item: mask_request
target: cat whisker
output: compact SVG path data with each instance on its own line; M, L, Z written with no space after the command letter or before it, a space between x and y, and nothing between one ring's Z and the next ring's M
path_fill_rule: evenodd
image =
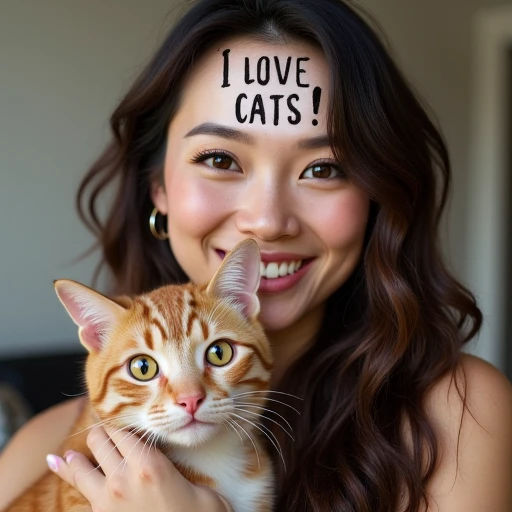
M285 422L293 433L293 429L291 425L286 419L286 418L275 411L269 408L261 406L243 402L235 402L237 406L242 406L260 409L274 414L278 416Z
M155 432L151 441L148 451L146 455L146 464L151 452L151 450L154 444L156 450L156 444L158 440L158 434Z
M147 433L149 433L149 435L145 441L144 440L144 445L139 456L138 466L140 471L140 465L143 454L144 451L150 441L152 442L152 440L155 436L156 434L153 432L148 430ZM148 454L150 449L150 447L148 450Z
M233 401L230 399L225 402L225 403L212 407L208 409L216 414L221 414L227 411L231 410L231 409L233 405Z
M110 453L115 449L117 448L117 444L113 441L112 436L108 436L108 438L102 445L99 449L98 452L107 443L111 440L114 445L114 447L108 452ZM117 429L112 435L113 435L119 432L124 429L128 429L138 424L135 422ZM129 430L127 433L120 442L119 444L127 438L131 433Z
M68 394L62 391L61 390L61 394L64 396L69 397L75 397L87 395L89 393L86 391L81 393L75 394Z
M232 398L235 398L241 396L253 394L262 393L273 393L285 395L295 398L299 400L304 400L304 399L292 394L279 391L268 390L266 391L259 391L255 390L257 391L252 391L236 394L238 395L233 395Z
M110 435L108 438L101 446L98 450L98 453L108 441L112 441L114 445L108 453L104 456L102 460L97 463L99 464L92 469L99 469L106 460L109 455L116 449L117 449L117 444L114 443ZM128 427L123 427L119 429L115 432L113 433L116 433L120 431L124 428L128 428L134 425L136 425L136 423L134 423L127 426ZM121 441L122 442L131 432L128 432L125 436Z
M108 425L112 423L112 420L103 420L86 428L68 436L64 439L69 439L72 437L76 436L94 428L94 427L102 425Z
M227 419L222 422L224 426L228 425L229 426L233 429L240 439L240 440L243 444L243 440L240 434L236 428L231 424L229 419Z
M246 434L253 446L254 447L258 463L258 467L260 468L261 466L259 452L257 447L249 433L235 420L231 419L233 420L227 420L231 423L233 423L238 427Z
M255 426L257 428L264 433L268 432L273 439L277 444L279 448L279 449L274 445L280 454L282 455L282 450L277 438L275 434L267 427L257 420L256 423L254 423L248 419L243 416L236 415L235 413L231 413L241 418ZM258 417L262 417L259 414ZM248 411L242 411L245 412L250 412Z
M80 431L66 437L66 439L68 439L72 437L80 434L97 426L103 425L107 425L107 426L111 424L116 425L116 421L118 425L118 420L122 419L126 419L132 417L137 417L137 415L135 414L127 414L129 415L119 416L114 418L103 420L92 425Z
M130 455L131 451L130 452L126 458L122 458L121 462L119 463L113 471L108 477L109 478L111 478L119 468L122 464L123 466L123 470L122 468L121 473L123 472L125 467L127 463L128 456ZM136 432L141 432L139 431L144 429L140 428L136 430L138 431ZM136 444L141 440L139 438L139 440ZM132 448L133 451L133 449L136 445Z
M286 472L286 465L282 451L282 450L278 441L274 434L263 425L259 425L251 421L244 417L234 413L230 413L233 415L249 423L255 427L263 433L270 441L276 449L280 456L285 470ZM268 430L269 434L268 435L266 431L264 430ZM273 437L275 439L275 443L272 438ZM271 435L272 437L268 436Z
M294 442L295 440L292 434L284 427L278 422L272 419L267 417L266 419L274 423L280 427ZM235 406L235 409L240 410L248 414L255 416L259 418L261 417L261 414L256 413L249 411L248 411L242 407L239 407Z
M230 397L226 397L228 398L214 399L212 402L211 408L212 407L216 408L221 407L230 404L232 399Z
M150 442L153 437L155 434L153 431L147 430L147 433L150 435L145 439L144 444L144 445L140 454L138 463L140 469L140 462L144 451L147 446L148 442Z
M102 465L113 450L117 448L117 445L114 444L114 446L105 456L101 461L88 472L83 476L85 476L91 473L96 470L101 468ZM103 444L99 449L101 449L111 438L109 437ZM122 430L121 428L117 431Z
M123 469L121 471L121 475L124 470L128 462L129 457L133 451L136 447L149 432L150 431L146 430L143 435L139 438L126 457L125 456ZM141 428L137 430L134 434L136 435L140 432L146 429L142 427Z
M265 398L266 401L270 401L274 402L279 403L289 408L293 409L296 413L300 415L300 412L294 407L284 402L280 401L276 399L269 398ZM233 400L236 404L236 400L234 399ZM248 397L243 397L246 398Z

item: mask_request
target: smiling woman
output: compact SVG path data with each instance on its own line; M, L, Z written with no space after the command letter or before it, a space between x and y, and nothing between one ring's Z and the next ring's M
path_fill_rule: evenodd
M320 324L325 301L351 274L360 258L367 222L370 202L366 194L348 178L342 164L334 157L327 132L327 102L320 104L319 123L312 125L313 111L306 115L306 105L310 105L309 94L299 106L304 113L302 122L296 124L266 125L261 118L240 128L233 106L240 91L248 90L276 95L300 95L302 86L293 81L270 80L264 86L254 83L247 87L243 59L257 60L260 55L273 55L282 60L307 55L307 75L329 95L328 65L320 49L302 42L267 44L244 38L225 40L219 48L214 47L199 59L184 84L180 107L170 124L162 178L152 183L152 201L161 213L168 216L167 227L173 253L189 278L195 282L207 282L221 261L221 255L232 249L241 238L252 237L258 240L265 271L260 287L261 320L268 332L292 329L298 334L307 325ZM230 87L221 87L222 48L230 48ZM293 261L295 271L288 276L289 266ZM292 353L301 347L298 341Z
M198 0L176 26L111 117L113 140L86 176L77 195L81 216L97 236L115 293L139 294L169 283L207 283L237 244L249 237L257 242L262 257L259 288L260 320L270 340L275 363L271 387L283 400L268 398L264 428L276 439L283 465L275 452L276 484L275 510L300 512L336 510L375 512L431 510L448 511L509 510L512 506L512 390L509 382L490 365L462 353L463 346L478 332L482 318L472 294L448 273L439 251L438 226L447 199L451 174L445 142L363 15L341 0ZM180 502L180 511L194 508L193 486L177 484L175 466L154 454L148 464L161 478L154 482L130 472L119 479L143 503L150 498L156 512ZM105 497L94 504L107 512L127 511L128 504L116 499L112 482L97 469L80 474L80 486L73 475L90 464L79 454L57 473L75 487L86 486L90 495ZM6 478L18 490L30 460L24 447L42 423L48 432L64 414L62 410L37 419L20 434L0 462L0 480ZM98 198L115 182L117 194L105 218L98 215ZM275 423L276 413L293 428L295 440L287 438ZM301 398L300 416L287 417L291 395ZM47 442L52 451L65 433L64 427ZM135 361L136 371L150 371L147 361ZM220 501L209 501L202 508L216 511ZM221 345L217 344L212 358L225 356ZM165 490L173 483L173 502ZM77 405L65 409L72 418Z

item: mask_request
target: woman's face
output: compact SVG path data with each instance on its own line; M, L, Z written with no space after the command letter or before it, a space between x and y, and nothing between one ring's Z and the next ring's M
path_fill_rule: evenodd
M323 54L315 48L303 43L272 45L245 39L235 39L215 47L199 60L184 86L180 108L170 124L164 170L164 186L154 184L152 194L154 203L161 213L168 215L168 230L171 247L178 262L193 282L205 283L212 277L225 254L243 239L252 238L259 244L264 265L259 294L261 305L260 319L267 331L277 331L290 327L305 316L320 312L325 301L350 276L361 254L369 207L369 199L345 177L343 168L337 165L328 143L326 125L326 108L329 91L328 67ZM318 113L314 112L313 89L322 88Z

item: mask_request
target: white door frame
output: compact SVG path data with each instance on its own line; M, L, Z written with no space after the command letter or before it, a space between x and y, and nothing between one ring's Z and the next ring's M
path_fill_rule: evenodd
M511 110L509 104L512 86L512 77L508 75L509 61L507 53L512 47L512 4L483 9L475 15L472 106L469 187L467 249L467 281L474 292L484 315L484 324L478 340L470 351L489 361L503 370L505 365L504 357L505 341L505 304L506 248L503 234L512 227L506 224L507 202L512 200L506 193L510 190L507 168L510 140L506 140L506 129L507 117Z

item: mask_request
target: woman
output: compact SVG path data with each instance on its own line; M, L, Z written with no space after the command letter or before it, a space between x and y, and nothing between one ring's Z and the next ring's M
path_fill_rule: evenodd
M448 191L450 167L444 142L373 31L351 7L337 0L202 0L182 18L112 116L113 141L85 178L78 196L81 214L98 236L105 261L115 277L115 293L138 293L168 282L207 282L228 250L245 237L255 238L262 252L261 320L272 342L276 362L275 389L303 397L302 415L294 420L295 443L282 439L288 472L277 463L278 511L366 511L425 510L504 511L512 509L512 389L507 380L489 364L461 353L461 347L477 333L482 318L472 295L448 274L438 250L437 229ZM80 490L97 510L230 510L221 497L182 481L171 463L155 452L149 461L160 468L160 481L147 483L127 470L121 485L131 493L127 502L113 496L108 480L78 453L59 466L58 474ZM44 454L55 452L82 406L78 400L57 407L35 419L18 434L0 462L0 479L9 490L0 507L43 473ZM118 188L105 223L96 216L97 196L113 181ZM92 452L109 438L99 427L89 436ZM150 216L158 223L149 229Z

